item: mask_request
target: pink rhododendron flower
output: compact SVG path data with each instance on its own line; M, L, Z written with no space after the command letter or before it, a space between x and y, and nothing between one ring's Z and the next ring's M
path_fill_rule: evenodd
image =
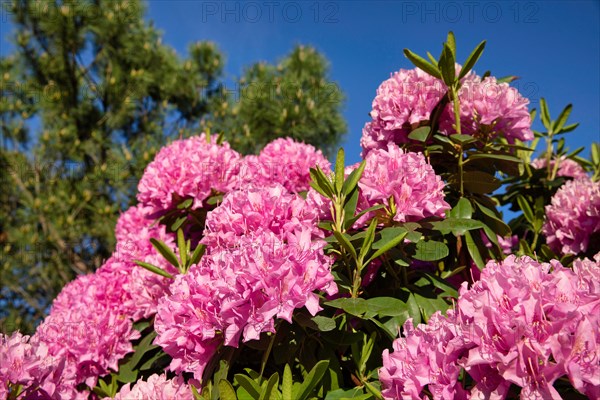
M140 204L130 208L120 216L116 226L116 234L117 242L116 249L110 269L114 274L124 276L122 290L128 294L124 301L124 306L128 307L132 312L131 316L134 321L143 318L147 318L156 313L156 307L160 298L167 293L171 280L149 271L135 264L136 259L157 266L173 275L178 273L177 269L155 250L150 241L151 237L165 243L177 255L178 251L173 234L167 232L165 226L158 223L148 217L151 209Z
M372 104L371 121L364 126L361 141L364 156L374 149L385 149L388 143L404 144L409 142L408 134L414 129L429 122L433 110L447 92L446 85L439 79L433 77L419 69L401 70L393 74L391 78L383 82L377 90L377 94ZM514 143L515 139L524 141L533 139L530 116L527 108L529 101L506 83L498 83L494 77L481 78L470 71L462 80L462 86L459 92L461 133L475 136L492 138L499 136L506 138L509 143ZM453 106L451 102L440 112L439 129L446 134L456 133ZM460 65L456 65L457 74L460 70Z
M118 400L164 400L168 399L187 400L193 400L193 395L188 385L184 381L182 377L177 377L173 379L167 379L165 374L159 375L153 373L146 381L142 380L138 380L132 388L129 383L125 384L113 399Z
M442 81L417 68L410 70L401 70L396 72L379 86L376 96L372 102L371 121L365 126L361 140L361 145L363 149L363 154L367 154L372 149L386 148L388 142L399 144L409 142L408 135L419 124L428 122L432 111L446 92L446 88Z
M303 198L289 193L283 186L277 185L269 188L233 192L225 196L221 205L209 213L207 218L206 253L199 264L192 267L186 275L178 276L170 288L171 294L160 300L154 327L158 335L155 340L173 359L170 368L176 372L189 371L200 381L205 366L221 344L237 347L240 339L245 341L258 339L262 332L275 332L274 318L281 318L291 322L292 312L297 308L306 307L313 315L320 310L318 297L314 292L320 289L331 295L338 291L330 271L332 260L323 253L324 241L319 240L320 231L315 226L314 212L306 208Z
M410 322L405 325L403 337L394 341L394 353L384 352L380 377L386 398L421 398L421 392L426 384L435 399L466 397L455 383L461 367L475 381L466 396L505 399L512 384L521 386L521 399L538 398L561 399L552 383L566 375L574 388L592 398L596 398L600 392L600 336L597 331L600 312L600 296L588 280L582 278L582 270L598 271L598 263L585 260L576 262L576 272L565 268L555 261L550 264L541 264L528 257L509 256L502 262L490 261L481 272L481 279L468 288L467 283L463 283L455 311L450 310L446 318L436 313L426 324L413 328Z
M308 190L310 186L310 168L314 168L318 165L323 170L327 172L330 168L330 163L323 155L321 151L308 144L297 142L290 138L281 138L273 141L263 148L258 156L245 156L240 172L240 179L244 185L250 185L256 187L267 186L277 183L281 184L289 191L295 193Z
M551 200L551 204L546 206L546 221L543 226L543 232L547 239L547 243L554 252L565 254L575 254L586 252L592 236L600 231L600 182L594 182L588 178L568 181L559 188Z
M225 196L220 206L208 213L204 235L202 242L209 246L236 246L239 237L260 231L268 231L284 236L308 229L317 237L320 233L317 227L319 213L297 194L290 194L286 188L278 184L268 186L260 188L249 187L245 189L234 191Z
M366 166L358 185L361 191L362 198L359 199L358 212L378 204L382 204L391 209L390 199L393 199L395 212L392 217L394 221L400 222L415 221L432 216L443 217L446 210L450 209L449 205L444 199L444 183L427 162L422 154L410 152L406 153L395 144L389 143L386 149L379 149L371 151L366 157ZM360 219L365 222L375 214L371 211Z
M94 274L83 275L66 285L53 303L51 311L36 331L34 339L47 347L49 356L63 360L64 364L61 372L51 378L58 386L57 393L73 393L77 385L84 382L92 388L100 375L108 373L109 369L118 371L118 361L134 349L130 341L140 337L139 332L133 329L131 318L132 311L127 309L126 302L127 293L122 290L124 277L113 273L109 262Z
M558 168L556 176L561 177L568 177L576 179L589 177L581 165L575 161L562 156L558 160ZM537 169L547 168L546 157L541 157L536 159L531 162L531 166ZM550 165L553 170L556 166L557 159L551 159Z
M534 136L531 127L531 120L528 108L529 100L522 96L517 89L510 87L508 83L498 83L495 77L487 77L483 79L470 73L464 80L459 92L461 133L481 138L485 137L492 138L499 136L504 137L511 145L517 139L523 141L533 140ZM454 126L455 122L454 113L450 111L450 104L446 114L440 119L440 129L447 134L456 133Z
M193 198L192 208L196 209L204 206L204 201L214 193L226 193L231 190L237 185L241 156L229 147L228 143L216 144L216 138L212 137L209 144L205 134L182 140L177 140L160 150L153 161L147 166L138 186L138 200L143 204L152 208L153 213L159 213L174 208L178 204L174 199L174 194L180 198Z

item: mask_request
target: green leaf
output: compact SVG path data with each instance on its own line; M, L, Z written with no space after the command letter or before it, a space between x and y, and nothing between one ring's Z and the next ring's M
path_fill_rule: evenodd
M459 74L458 79L462 79L474 66L480 57L485 47L486 41L481 41L483 42L479 43L469 56L465 62Z
M448 215L453 218L458 218L471 219L473 210L472 209L471 202L467 198L462 197L458 201L456 206L450 211Z
M511 75L509 76L502 77L497 79L497 83L501 84L502 83L510 83L518 79L519 79L519 77ZM533 117L531 120L533 121Z
M155 331L153 331L144 337L136 347L135 352L127 363L131 365L132 369L134 369L145 354L146 352L150 351L159 347L158 345L153 345L152 342L157 335Z
M449 31L447 37L446 43L453 57L453 59L456 59L456 44L455 37L452 31Z
M328 392L324 400L365 400L372 399L372 394L364 394L360 387L354 387L356 388L346 390L344 389L339 389ZM283 399L287 399L285 396Z
M337 231L333 231L334 236L335 236L338 241L339 244L350 253L354 260L356 260L357 256L356 251L354 247L350 242L348 238L348 234L344 233L341 233Z
M470 230L478 229L483 228L484 224L480 221L474 220L472 219L454 218L449 217L442 221L436 221L431 223L434 229L438 230L443 234L453 233L456 236L462 236L466 232Z
M407 302L408 312L413 321L414 326L418 325L421 321L421 311L418 304L417 303L414 293L410 293Z
M373 219L370 224L367 230L364 238L361 247L359 255L359 260L362 262L368 253L371 249L375 235L375 231L377 226L377 220Z
M344 206L344 214L345 218L344 223L344 228L347 229L352 225L348 225L348 220L355 214L359 196L359 190L354 190L351 194L351 196L346 198Z
M227 380L223 379L219 381L218 386L220 395L220 399L225 400L237 400L237 397L234 389L232 385Z
M362 175L366 165L366 161L364 159L355 170L353 170L345 181L343 186L342 191L346 196L350 194L356 187Z
M409 139L414 140L420 142L425 142L429 136L431 129L429 126L422 126L410 132L408 136Z
M404 228L400 227L391 227L385 228L381 231L381 239L377 241L373 244L373 248L377 251L367 260L366 264L367 264L378 257L394 247L401 243L407 235L408 231Z
M560 114L556 121L554 121L552 131L556 133L560 132L564 126L572 110L572 104L568 104L563 110Z
M540 98L540 111L541 109L540 117L543 124L545 126L549 133L553 133L552 128L549 110L546 102L544 98Z
M456 298L458 297L458 291L453 286L449 284L443 279L435 275L428 272L420 272L421 275L431 284L438 289L442 290L441 296L448 296Z
M408 316L408 309L406 303L399 299L392 297L374 297L366 300L366 311L364 317L367 318L371 318L375 316L382 317L387 317Z
M565 133L570 132L576 129L579 125L579 123L574 123L576 124L571 124L563 127L560 132L554 132L557 133Z
M520 163L523 161L519 158L514 156L504 154L482 153L476 153L469 155L465 163L467 163L470 161L478 159L486 159L499 160L511 162L516 163Z
M317 316L313 317L312 320L317 326L319 330L324 332L334 330L336 327L336 323L334 319L323 316Z
M206 250L206 245L202 244L198 244L198 245L195 249L189 261L189 265L193 265L198 263L200 261Z
M265 387L264 388L261 393L259 400L266 400L271 398L272 393L273 389L277 387L278 386L279 378L279 374L276 372L271 375L271 376L268 380Z
M362 317L368 310L368 304L365 299L359 298L341 298L326 302L325 305L335 308L342 309L346 312L355 316Z
M322 360L317 363L312 369L307 376L302 384L294 390L295 394L294 399L299 400L303 400L307 399L310 394L322 378L327 370L329 364L329 360Z
M292 393L293 381L292 374L290 366L287 363L284 368L284 370L282 382L282 398L285 399L292 399Z
M444 45L444 47L440 61L440 65L438 65L441 70L443 79L447 86L452 86L456 80L455 61L454 57L451 51L447 45Z
M235 374L234 377L235 381L239 385L246 390L246 391L252 398L257 399L260 397L261 387L258 383L246 375L242 374Z
M534 220L535 220L533 211L532 210L529 204L525 198L521 195L517 195L517 201L520 208L523 212L523 214L527 221L533 226Z
M468 251L472 258L475 263L480 270L485 267L485 263L483 258L481 254L480 255L480 250L470 232L465 232L464 237L465 237L465 241Z
M193 199L191 198L185 200L179 204L178 204L177 208L181 210L182 209L186 209L190 207L193 203Z
M485 194L490 193L501 187L501 181L493 176L487 173L480 171L467 171L463 173L463 184L465 189L471 193L480 194Z
M178 218L177 218L175 222L171 225L170 229L173 231L175 231L179 229L187 219L187 216L182 216Z
M355 216L351 218L346 220L346 224L344 224L348 227L353 225L359 218L368 213L372 211L376 211L385 208L385 205L381 204L378 204L367 209L363 210Z
M442 79L441 73L437 67L421 57L407 49L404 49L404 55L416 66L425 72L439 79Z
M134 261L137 265L142 267L152 272L162 276L165 277L173 279L175 277L169 273L158 267L148 263L142 261L136 260Z
M335 181L336 191L338 194L342 193L342 189L344 181L345 176L344 172L345 162L344 151L342 147L338 151L335 166Z
M181 259L181 263L183 266L187 266L187 255L188 251L186 243L182 229L178 229L177 232L177 239L179 251Z
M163 242L154 238L151 238L150 241L154 248L159 251L160 254L170 263L174 266L179 269L180 267L179 261L173 251Z
M592 143L591 152L591 159L594 166L600 165L600 143Z
M463 145L471 143L476 142L478 139L470 135L460 134L453 134L449 136L449 137L452 142Z
M414 297L419 309L423 316L423 319L426 321L437 311L445 312L449 307L448 303L443 299L439 297L434 297L425 296L419 293L414 293Z
M311 186L321 194L326 197L332 199L334 194L333 188L329 180L317 164L316 168L311 168L310 171L311 182Z
M447 245L441 242L437 241L430 240L428 241L422 240L416 243L416 252L413 256L415 259L423 261L435 261L440 260L448 256L449 252Z

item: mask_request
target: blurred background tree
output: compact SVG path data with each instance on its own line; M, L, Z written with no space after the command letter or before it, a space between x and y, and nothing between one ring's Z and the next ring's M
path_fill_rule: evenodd
M191 45L185 58L178 56L173 49L161 42L161 34L145 17L144 4L138 1L95 0L59 1L21 1L2 2L15 28L13 54L0 58L0 214L0 249L0 329L5 332L16 330L31 332L62 287L78 274L88 273L101 266L115 248L114 227L120 211L135 203L134 193L143 170L158 149L169 141L208 129L212 132L223 132L234 148L243 153L256 152L272 139L288 136L313 144L330 154L345 132L346 126L341 116L342 95L337 85L327 80L328 68L326 59L311 47L297 47L277 65L258 63L249 67L233 88L227 88L223 77L224 57L213 42L196 42Z

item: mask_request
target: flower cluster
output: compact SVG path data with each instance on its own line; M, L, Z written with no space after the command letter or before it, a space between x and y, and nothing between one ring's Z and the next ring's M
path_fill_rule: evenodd
M371 115L372 120L365 125L361 140L363 154L368 154L371 150L385 148L388 142L402 144L410 142L408 134L418 126L429 123L434 110L441 102L447 91L445 83L417 68L412 70L401 70L393 74L391 78L381 84L373 101ZM506 83L498 83L494 77L481 78L470 71L461 81L462 85L459 94L461 133L478 137L486 140L501 136L511 143L517 139L524 141L533 139L533 133L530 128L531 122L528 108L529 101ZM456 133L454 116L451 103L438 111L440 131L447 134Z
M183 378L177 377L171 380L166 378L166 374L160 375L154 374L145 381L139 380L131 389L129 383L123 386L114 398L114 400L128 400L132 399L141 400L156 400L167 399L190 400L194 398L192 392L188 386L184 383Z
M474 75L469 75L464 81L459 93L461 133L481 138L485 140L499 136L505 138L511 145L517 139L521 141L533 140L534 136L531 127L531 120L528 108L529 100L520 95L517 89L510 87L508 83L498 83L495 77L487 77L483 79ZM440 122L440 129L447 134L455 133L455 122L454 113L448 112Z
M56 384L56 393L58 398L88 397L85 393L78 393L76 386L84 382L90 387L95 386L98 377L107 373L109 369L118 371L118 361L133 350L131 341L140 337L140 333L134 329L130 317L133 311L127 308L127 293L122 289L127 275L113 273L113 263L111 259L99 270L93 274L81 276L66 285L54 302L50 313L38 328L34 336L35 340L47 347L49 355L62 364L60 371L48 379Z
M546 221L543 227L543 232L547 239L547 243L554 252L566 254L579 254L587 251L592 237L600 231L600 183L587 178L569 181L559 188L551 200L551 204L546 206Z
M510 256L501 263L490 261L481 274L481 279L470 288L463 282L456 308L443 317L438 311L426 324L413 328L411 319L404 325L404 337L394 341L394 353L384 350L380 377L385 398L419 398L426 385L435 399L452 398L506 398L512 384L521 387L521 398L561 398L553 385L556 379L567 376L574 388L592 398L600 396L600 363L600 336L597 331L600 312L600 295L593 280L600 272L600 263L587 260L576 263L573 271L563 267L556 261L551 264L541 264L527 257L518 258ZM462 368L473 381L472 387L463 387L457 379Z
M409 142L408 135L416 126L429 121L432 111L446 93L444 82L417 68L411 70L402 69L394 74L380 85L373 101L371 115L372 121L366 124L364 128L361 143L363 154L367 154L371 149L385 148L388 142L400 144Z
M393 220L399 222L415 221L432 216L443 217L445 211L451 207L444 199L444 183L427 162L421 153L405 152L393 143L389 143L386 149L377 149L369 152L365 159L366 163L365 169L359 183L362 196L359 200L358 212L378 204L384 204L392 214ZM366 220L371 218L373 213L369 213L360 220Z
M203 243L209 246L199 265L193 266L187 274L176 278L170 289L172 294L160 300L154 327L158 335L155 341L173 358L171 369L177 372L190 371L200 381L205 366L221 345L237 347L241 336L244 341L258 339L261 332L275 332L274 318L281 318L291 322L293 310L305 306L313 315L320 310L318 298L314 291L321 290L333 295L337 290L330 271L331 260L323 254L324 242L317 240L319 232L312 212L301 197L290 193L281 184L265 188L235 191L225 196L221 205L209 213L206 222L207 229Z
M552 159L550 162L550 166L552 169L557 168L556 176L561 177L569 177L575 179L585 178L589 177L581 165L575 161L562 156L558 159ZM536 159L531 162L531 166L537 169L547 168L547 161L545 157L541 157ZM558 168L556 165L558 162Z
M147 166L138 186L138 200L143 204L151 207L154 213L160 213L172 209L177 206L180 200L189 198L193 199L192 208L201 208L209 197L216 193L227 193L237 185L241 156L229 147L228 143L218 144L214 136L209 138L203 134L183 140L178 140L161 149L152 162Z
M12 392L20 385L26 388L39 388L38 393L41 391L53 393L52 385L45 382L45 378L50 374L53 363L52 359L48 354L48 348L42 343L36 343L34 338L31 342L29 336L24 336L19 332L15 332L10 336L6 336L0 333L0 399L7 399L10 390ZM31 390L25 390L26 395L32 394Z
M289 192L296 193L309 190L310 176L309 171L318 165L323 170L327 172L330 168L330 163L323 155L321 151L316 149L311 145L297 142L290 138L280 138L270 143L262 150L258 156L245 156L240 172L241 180L244 186L250 186L259 187L276 183L283 185Z

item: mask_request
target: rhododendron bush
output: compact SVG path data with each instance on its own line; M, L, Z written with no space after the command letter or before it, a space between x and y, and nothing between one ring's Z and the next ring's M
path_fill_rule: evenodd
M567 123L571 105L552 120L545 101L539 101L544 133L530 129L537 111L528 109L529 101L508 84L515 78L498 78L472 70L485 47L483 41L461 66L457 63L454 36L450 33L438 60L404 51L417 68L395 72L379 86L361 141L363 162L346 167L341 149L333 165L313 146L282 138L267 145L258 155L240 156L219 136L204 133L168 144L147 167L138 187L137 205L122 213L116 228L116 252L94 274L81 276L66 286L33 336L0 336L0 399L217 399L384 399L520 398L525 399L600 398L600 144L592 144L590 161L566 150L563 135L577 127ZM538 142L547 146L536 154Z

